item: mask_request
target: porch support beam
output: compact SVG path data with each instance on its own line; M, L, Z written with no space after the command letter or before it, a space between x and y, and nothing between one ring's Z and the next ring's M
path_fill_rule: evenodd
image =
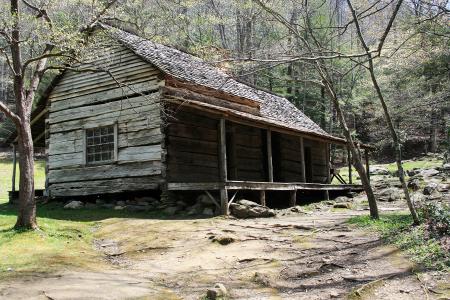
M330 170L331 172L330 161L330 145L328 142L326 145L326 160L327 176L326 183L329 184L331 183L331 175Z
M300 150L301 168L301 182L305 183L306 181L306 170L305 163L304 146L304 142L303 137L300 137Z
M289 206L292 207L296 206L296 204L297 190L295 189L290 191L290 197Z
M266 137L267 143L267 163L268 169L267 167L268 173L268 180L269 182L273 182L274 180L273 173L273 169L272 150L272 133L270 129L267 129L266 133L267 139Z
M219 162L220 178L222 183L224 183L227 181L227 167L226 144L226 132L225 119L221 118L219 122L219 149L220 157ZM228 200L228 193L226 189L225 190L225 183L221 189L220 189L221 211L223 215L229 215Z
M265 206L266 206L266 194L265 190L260 190L260 205Z

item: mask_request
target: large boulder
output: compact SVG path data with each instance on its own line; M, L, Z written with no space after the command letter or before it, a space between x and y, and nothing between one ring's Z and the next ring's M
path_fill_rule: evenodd
M431 195L438 192L437 191L439 185L437 183L433 182L429 182L424 188L423 193L425 195Z
M71 201L65 205L64 208L65 209L80 209L84 207L84 203L80 201Z
M402 199L403 197L402 190L394 187L390 187L376 192L376 195L379 201L383 201L390 202Z
M388 175L390 174L388 169L384 167L380 166L372 166L369 171L370 175Z
M424 169L420 171L420 174L424 177L432 177L438 175L440 173L439 170L437 170L433 168L431 169Z
M414 191L415 191L419 190L420 186L420 180L417 178L411 178L408 182L407 186Z
M275 216L275 211L265 206L260 205L254 202L247 200L240 200L230 205L230 210L231 214L238 218L252 218L267 217L271 217Z

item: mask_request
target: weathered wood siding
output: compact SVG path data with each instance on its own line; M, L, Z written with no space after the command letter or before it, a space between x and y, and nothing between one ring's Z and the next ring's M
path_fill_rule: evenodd
M183 109L179 107L173 110L167 118L167 127L165 130L167 155L166 159L167 163L166 177L168 182L215 182L219 181L218 130L218 120L191 110Z
M327 159L326 148L327 144L316 140L312 140L305 138L304 141L304 147L311 147L312 178L312 182L317 183L326 183L327 179L327 174L329 171L327 168Z
M132 52L118 44L105 48L101 52L91 55L96 58L86 61L78 68L102 68L108 72L95 72L83 73L67 71L49 97L50 109L49 117L48 154L49 168L48 177L51 196L71 196L153 189L158 187L161 181L161 128L159 87L163 84L159 70L141 59ZM107 164L92 165L85 163L84 150L85 145L84 136L84 128L109 125L117 123L117 161Z
M274 133L272 143L274 149L273 153L275 154L274 159L273 159L275 163L274 168L274 180L281 182L302 182L302 172L300 148L300 137L296 136L288 135L284 134Z
M259 128L247 126L239 124L233 124L233 138L231 139L232 145L226 145L231 148L234 147L233 151L235 158L233 159L229 158L229 161L233 163L232 168L235 168L235 176L234 180L251 181L266 181L267 179L265 168L266 169L265 140L265 131Z

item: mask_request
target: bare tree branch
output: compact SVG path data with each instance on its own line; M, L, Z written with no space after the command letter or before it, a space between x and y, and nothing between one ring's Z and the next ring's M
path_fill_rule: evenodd
M4 112L6 116L10 118L16 125L20 125L21 123L21 121L18 115L16 115L13 111L8 108L3 100L0 100L0 111Z

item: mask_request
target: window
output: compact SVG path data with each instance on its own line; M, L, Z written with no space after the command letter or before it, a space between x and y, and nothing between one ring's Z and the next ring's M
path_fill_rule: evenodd
M115 160L115 125L111 125L109 126L105 126L94 128L90 128L85 130L86 136L86 163L90 164L94 163L103 162L110 162Z

